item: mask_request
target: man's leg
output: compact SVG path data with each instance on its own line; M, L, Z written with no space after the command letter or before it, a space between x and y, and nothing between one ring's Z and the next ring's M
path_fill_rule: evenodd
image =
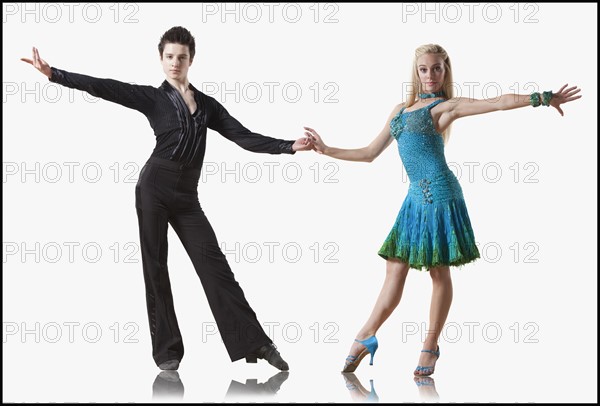
M204 288L210 307L231 360L235 361L248 355L258 348L273 342L266 334L258 321L255 313L248 303L243 292L218 244L214 231L199 204L196 204L171 216L169 220L182 242L192 262Z
M156 167L147 167L140 175L140 179L136 188L136 206L139 224L140 244L146 293L147 308L152 342L152 354L157 366L172 360L181 361L184 354L184 349L181 334L177 323L167 265L167 259L168 245L167 241L168 221L168 211L159 203L160 187L155 185ZM172 364L167 369L177 369Z

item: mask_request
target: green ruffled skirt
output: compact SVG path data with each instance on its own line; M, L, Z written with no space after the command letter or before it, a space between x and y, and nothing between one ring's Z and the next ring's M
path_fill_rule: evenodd
M378 253L383 258L397 258L409 264L410 268L421 270L441 266L458 266L471 262L480 257L465 203L464 198L455 198L438 202L430 200L424 202L417 194L409 193L404 201L394 224Z

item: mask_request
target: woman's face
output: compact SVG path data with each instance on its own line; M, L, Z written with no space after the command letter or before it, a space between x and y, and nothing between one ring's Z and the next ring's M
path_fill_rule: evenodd
M438 54L425 54L417 59L417 69L421 85L421 92L428 93L436 92L442 90L442 86L445 78L446 71L442 57Z
M191 65L192 61L190 58L189 46L175 43L168 43L165 44L161 58L161 62L163 67L164 73L170 78L177 80L184 80L187 78L188 70Z

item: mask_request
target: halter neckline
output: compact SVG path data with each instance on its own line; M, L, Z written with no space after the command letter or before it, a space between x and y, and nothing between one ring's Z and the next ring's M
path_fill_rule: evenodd
M439 97L443 97L445 96L443 91L438 91L440 92L428 93L420 93L419 92L418 97L422 99Z

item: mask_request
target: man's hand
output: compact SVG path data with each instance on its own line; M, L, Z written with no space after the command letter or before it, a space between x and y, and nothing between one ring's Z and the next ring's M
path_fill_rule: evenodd
M43 74L49 78L50 78L52 74L50 66L47 62L40 58L37 48L33 47L33 54L32 59L25 58L21 58L21 60L32 65L37 69Z
M295 151L306 151L313 150L314 146L311 140L307 137L303 137L296 140L292 146L292 150Z

